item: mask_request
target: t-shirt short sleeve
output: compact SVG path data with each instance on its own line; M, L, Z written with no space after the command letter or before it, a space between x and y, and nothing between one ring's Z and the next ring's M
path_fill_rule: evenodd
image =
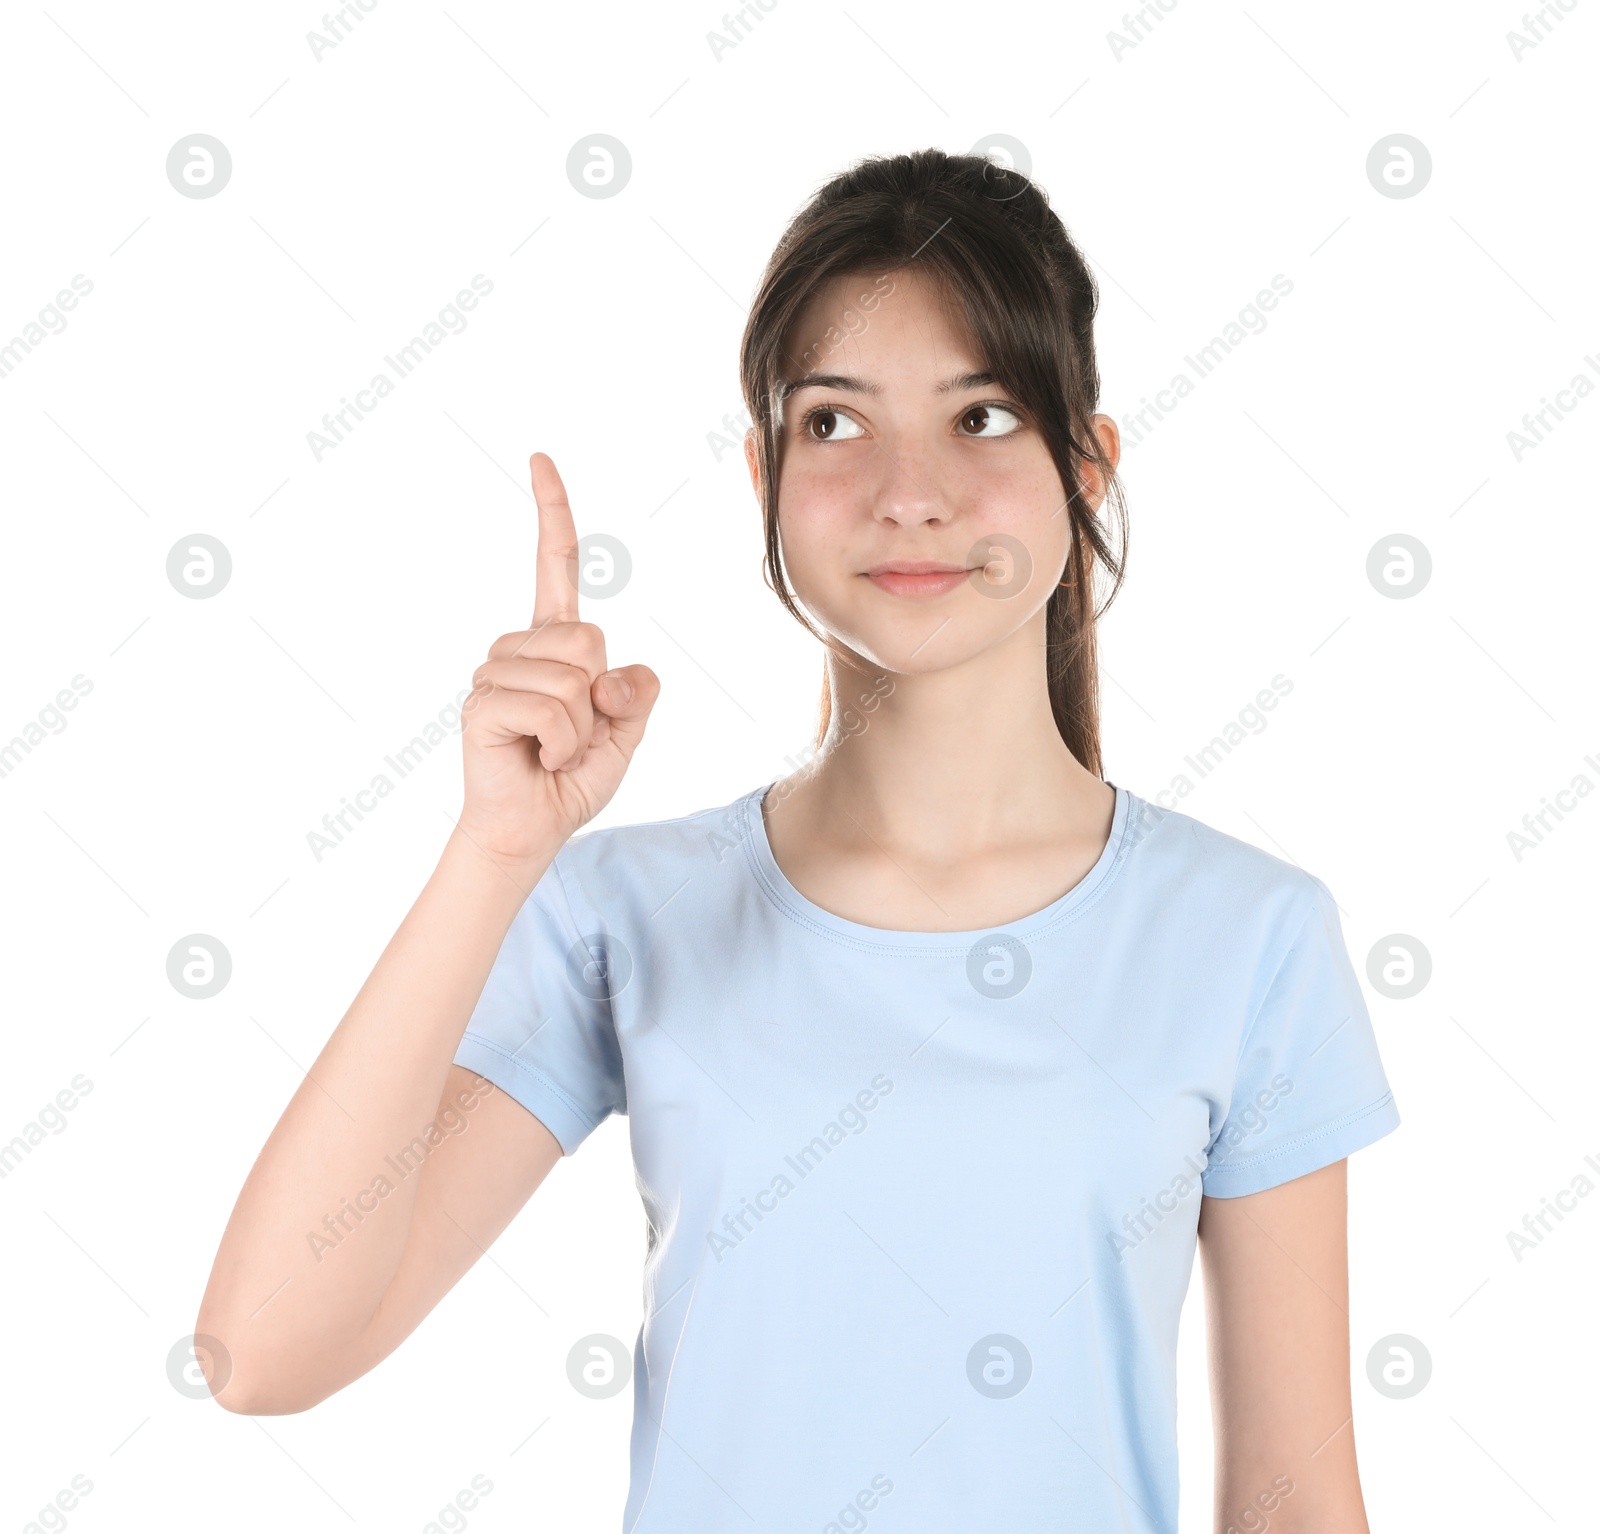
M580 930L563 880L558 853L510 925L453 1061L489 1080L535 1114L569 1155L610 1114L627 1112L620 1052L604 976L604 935Z
M1205 1194L1229 1198L1264 1190L1332 1164L1394 1130L1401 1121L1380 1058L1369 1014L1342 935L1337 907L1325 884L1312 878L1311 907L1272 976L1242 1046L1224 1122L1212 1139L1202 1183Z

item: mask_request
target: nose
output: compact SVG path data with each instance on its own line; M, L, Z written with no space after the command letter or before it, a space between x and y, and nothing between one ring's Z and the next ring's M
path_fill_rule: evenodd
M931 456L919 453L901 443L878 443L878 476L873 495L873 514L878 520L904 527L915 527L931 523L949 522L953 514L952 501L940 479L937 465Z

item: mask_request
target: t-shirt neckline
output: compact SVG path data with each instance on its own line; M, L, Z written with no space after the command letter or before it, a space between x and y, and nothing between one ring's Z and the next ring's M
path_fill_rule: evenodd
M947 953L968 950L979 940L998 932L1025 940L1058 925L1086 906L1101 890L1119 866L1127 849L1131 793L1106 779L1115 792L1113 819L1107 841L1095 863L1078 883L1044 907L1018 919L992 928L945 931L921 931L879 928L845 918L812 902L789 881L773 855L761 809L762 802L778 778L750 790L740 801L744 822L742 840L759 884L774 903L804 925L854 946Z

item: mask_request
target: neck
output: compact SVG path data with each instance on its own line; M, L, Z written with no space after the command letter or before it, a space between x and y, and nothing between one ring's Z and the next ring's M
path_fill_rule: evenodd
M858 669L830 654L828 660L831 710L828 733L817 755L789 780L789 793L806 819L826 823L834 836L867 835L889 847L935 845L955 856L1002 842L1064 835L1108 819L1115 794L1073 756L1056 726L1040 652L1045 636L1041 618L966 664L925 674L888 675L861 661Z

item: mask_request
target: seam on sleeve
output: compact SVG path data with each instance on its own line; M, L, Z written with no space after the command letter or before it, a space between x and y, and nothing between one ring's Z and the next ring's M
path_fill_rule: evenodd
M581 941L583 934L577 922L572 900L561 861L567 847L563 846L557 852L550 865L556 876L556 882L560 891L563 910L568 926L568 935L574 941Z
M592 1131L603 1121L604 1114L598 1117L547 1076L532 1067L491 1039L468 1030L462 1037L473 1040L475 1044L502 1059L518 1073L525 1076L553 1095Z
M1202 1179L1212 1171L1237 1173L1255 1170L1277 1158L1303 1149L1309 1145L1336 1133L1380 1110L1393 1100L1393 1094L1390 1090L1381 1098L1360 1109L1299 1135L1279 1146L1233 1161L1218 1161L1207 1167Z
M612 1038L617 1047L617 1065L621 1088L621 1099L611 1101L608 1111L626 1115L629 1095L627 1085L626 1059L621 1050L615 1009L608 984L604 1002L605 1013ZM569 927L569 935L575 944L582 944L585 934L577 920L574 906L561 862L562 855L566 850L565 844L557 853L551 865L555 871Z

